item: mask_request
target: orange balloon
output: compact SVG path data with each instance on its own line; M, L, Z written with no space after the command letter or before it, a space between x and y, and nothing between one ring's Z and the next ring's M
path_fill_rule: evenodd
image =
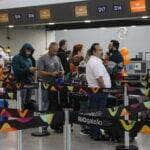
M145 134L150 135L150 127L147 125L143 126L143 128L141 130L142 133Z
M122 47L124 48L121 48L121 52L122 56L127 56L129 53L127 48L126 47Z
M130 58L128 54L127 56L123 56L123 61L124 65L130 64Z

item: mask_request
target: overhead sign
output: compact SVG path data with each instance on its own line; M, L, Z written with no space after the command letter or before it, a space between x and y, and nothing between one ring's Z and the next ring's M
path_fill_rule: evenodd
M22 14L17 14L19 13L15 14L13 15L15 16L13 16L15 20L21 20L22 18Z
M35 18L35 14L33 13L27 13L27 18L30 19L34 19Z
M9 18L8 13L0 13L0 23L8 23L9 22Z
M144 0L131 0L130 3L131 12L134 13L145 12L146 10L146 1Z
M88 16L88 12L87 5L78 5L80 6L75 6L75 16L78 17L84 17Z
M72 22L70 23L86 20L115 20L118 18L125 18L140 17L144 15L146 15L150 13L150 0L90 0L92 1L73 2L61 4L56 4L44 6L18 8L16 8L8 10L3 10L3 12L0 12L0 25L4 25L9 22L11 24L18 25L48 23L46 22L52 21L56 23L67 23Z
M104 5L99 6L97 7L98 13L102 14L106 12L108 8L108 6Z
M123 10L123 6L121 5L113 5L113 11L122 11Z
M40 19L43 20L49 20L51 17L51 10L48 8L44 8L46 9L40 9L39 11Z

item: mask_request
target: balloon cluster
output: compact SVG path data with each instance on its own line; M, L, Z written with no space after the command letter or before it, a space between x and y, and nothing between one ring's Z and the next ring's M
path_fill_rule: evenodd
M121 54L123 58L123 64L126 65L130 63L130 58L128 49L126 47L122 47L124 48L121 48Z
M127 33L128 31L126 27L120 27L118 30L118 38L121 40L125 39L127 35Z

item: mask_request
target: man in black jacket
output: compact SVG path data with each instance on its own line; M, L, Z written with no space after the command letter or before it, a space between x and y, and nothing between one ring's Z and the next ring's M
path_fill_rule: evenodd
M57 55L60 59L65 72L65 75L69 73L70 72L68 59L67 52L67 41L64 39L60 41L59 44L59 49Z
M109 51L108 53L109 61L108 70L110 74L112 80L110 81L112 81L112 85L115 86L116 86L116 82L119 78L119 76L118 76L121 71L123 67L123 58L119 50L120 43L118 42L120 41L115 40L111 40L109 45L108 47Z

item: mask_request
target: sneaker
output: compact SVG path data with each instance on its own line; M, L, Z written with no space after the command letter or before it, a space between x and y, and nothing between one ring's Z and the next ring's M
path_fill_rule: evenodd
M85 130L81 130L80 135L89 135Z

